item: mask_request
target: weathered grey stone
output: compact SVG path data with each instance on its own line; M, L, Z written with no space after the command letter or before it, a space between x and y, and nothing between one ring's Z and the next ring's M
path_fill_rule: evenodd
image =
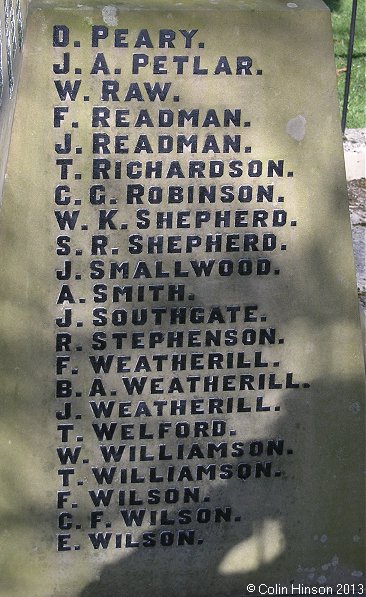
M344 148L346 172L347 180L361 179L366 177L366 129L346 129L344 137Z
M1 200L3 182L7 157L15 100L20 61L24 38L24 24L26 19L27 9L27 2L24 0L5 0L0 5L0 149L0 198Z

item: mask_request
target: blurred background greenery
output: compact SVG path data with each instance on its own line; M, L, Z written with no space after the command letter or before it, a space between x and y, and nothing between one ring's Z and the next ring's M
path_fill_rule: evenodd
M362 128L366 127L366 95L365 91L366 87L365 83L366 71L366 29L365 0L358 0L356 26L349 100L348 107L347 128ZM352 0L324 0L331 11L335 54L337 73L337 85L340 104L340 110L342 111L345 83L349 37L352 7Z

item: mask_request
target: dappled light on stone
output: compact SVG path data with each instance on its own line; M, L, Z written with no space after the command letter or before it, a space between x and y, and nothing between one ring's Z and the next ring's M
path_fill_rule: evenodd
M253 535L249 538L230 549L220 564L219 571L224 575L252 572L258 570L262 566L272 562L281 556L285 549L285 538L281 529L281 524L278 520L264 519L262 523L257 523L253 529Z

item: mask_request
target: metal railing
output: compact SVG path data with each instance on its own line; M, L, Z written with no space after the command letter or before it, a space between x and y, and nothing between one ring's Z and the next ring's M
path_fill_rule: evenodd
M357 6L357 0L353 0L352 6L352 10L350 28L347 62L346 74L344 95L343 104L341 124L342 129L342 133L344 133L346 126L348 107L352 66L352 62L354 42L356 22Z

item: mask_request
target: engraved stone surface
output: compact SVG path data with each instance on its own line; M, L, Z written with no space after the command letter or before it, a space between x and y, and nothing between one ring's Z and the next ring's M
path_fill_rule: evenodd
M364 557L363 362L335 80L329 12L319 0L182 1L148 0L117 4L31 3L0 218L1 368L1 595L45 597L238 597L276 586L286 595L309 587L337 589L343 583L362 586Z

